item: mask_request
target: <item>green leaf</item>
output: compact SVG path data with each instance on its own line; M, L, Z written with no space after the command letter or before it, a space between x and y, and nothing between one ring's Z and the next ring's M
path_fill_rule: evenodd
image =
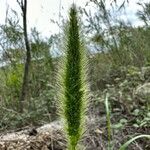
M140 135L138 136L137 136L131 139L121 146L119 150L126 150L126 149L131 143L137 139L142 138L146 138L150 139L150 135Z
M120 119L120 123L124 124L127 123L127 120L123 118L124 119Z
M123 127L123 124L119 122L119 123L113 125L112 128L117 129L119 129Z

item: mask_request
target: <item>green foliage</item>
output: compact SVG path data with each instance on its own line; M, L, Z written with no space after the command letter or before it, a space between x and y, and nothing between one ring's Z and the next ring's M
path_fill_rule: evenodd
M1 115L2 128L14 128L16 124L22 126L26 125L28 119L31 124L36 122L38 125L38 119L45 122L47 118L47 120L53 120L53 118L56 118L56 113L53 85L54 82L52 70L53 72L53 65L51 56L50 49L53 43L48 40L50 39L43 39L39 33L35 29L31 33L30 37L31 37L30 41L32 50L32 66L30 76L31 77L29 83L27 99L24 104L25 108L25 113L29 113L28 118L23 117L24 113L19 117L19 113L16 115L12 113L13 117L12 117L10 112L18 112L19 108L18 101L19 100L22 81L23 75L23 65L25 58L25 52L23 38L23 33L22 29L19 25L19 21L14 18L9 18L7 24L0 26L0 49L3 51L0 57L1 65L5 65L0 67L0 79L1 83L0 90L0 98L1 100L0 105L0 109L6 109L6 115L2 110ZM9 126L9 120L13 123ZM20 119L17 118L24 118L24 122ZM39 116L41 112L41 117Z
M108 134L107 132L108 136L108 150L111 150L113 147L111 138L112 132L112 130L113 128L119 130L124 127L127 123L128 121L126 119L122 119L119 121L120 122L116 124L111 126L110 112L108 99L109 97L108 92L106 95L105 102L106 116L107 124L107 128ZM121 146L119 150L125 150L131 143L137 139L142 138L146 138L150 139L150 135L146 135L142 134L137 136L133 138L132 138L126 142L126 143ZM139 111L137 113L137 110L133 113L137 115L136 116L138 115ZM148 112L148 117L149 117L149 113ZM149 122L149 118L148 119Z
M67 25L65 35L66 33L65 46L65 57L62 63L63 63L63 68L62 66L63 71L60 73L61 77L60 86L61 86L60 97L60 104L61 102L60 111L61 117L64 118L65 123L66 125L65 129L68 142L68 149L71 150L75 150L77 149L77 145L83 134L85 129L84 127L85 115L85 109L87 108L86 101L87 103L86 94L86 75L85 70L86 68L85 51L83 47L83 44L80 38L79 25L77 14L77 10L75 5L71 5L73 6L70 9L69 20Z
M130 144L137 139L142 138L146 138L150 139L150 135L141 135L137 136L131 139L121 146L119 150L126 150L126 149L129 145Z
M17 103L15 100L8 101L7 104L7 105L1 104L0 108L0 129L3 130L13 129L20 128L26 126L37 126L47 123L56 119L56 106L55 93L53 89L52 88L50 89L46 89L45 91L41 92L39 96L35 98L31 98L31 100L27 102L26 107L24 113L21 114L14 108ZM12 102L13 104L13 105L11 104ZM8 97L7 98L8 100Z
M81 9L82 15L85 15L86 19L85 28L87 34L90 39L89 41L92 45L92 52L94 46L94 51L102 52L106 54L107 54L107 64L111 63L114 66L130 66L128 65L134 66L141 67L147 63L148 65L150 56L149 49L149 43L148 39L149 35L149 26L135 27L133 27L131 22L129 23L128 23L123 20L117 18L124 13L119 7L118 5L114 5L112 4L113 7L107 7L109 4L104 0L93 0L95 1L90 1L85 8ZM139 12L143 17L144 15L147 20L149 20L149 4L145 3L146 4L140 4L143 8L143 10ZM95 5L94 6L95 10L93 15L92 11L87 7Z
M143 10L142 11L138 11L137 14L137 15L139 18L139 19L143 21L147 26L150 25L150 3L148 2L149 3L144 3L144 4L139 2L138 5L141 6Z
M140 109L135 109L132 113L132 115L136 118L133 120L132 121L131 123L133 124L133 126L137 128L142 127L150 127L150 114L149 110L148 110L144 107Z
M14 92L19 92L20 88L20 84L22 76L23 66L18 64L15 68L10 69L9 73L8 74L6 82L6 85L9 89L9 87L13 89L14 87Z
M5 67L5 70L1 69L1 80L3 80L2 84L0 93L2 97L2 103L3 105L9 107L7 108L17 110L18 108L18 100L20 92L20 88L22 76L23 66L20 64L16 64L18 65L12 66L14 67L10 66Z

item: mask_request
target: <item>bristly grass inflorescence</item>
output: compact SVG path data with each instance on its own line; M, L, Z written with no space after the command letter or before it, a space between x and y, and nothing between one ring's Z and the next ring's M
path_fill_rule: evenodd
M86 51L83 44L82 35L80 31L80 27L79 20L77 14L77 9L75 5L76 4L73 4L70 9L69 16L69 20L66 25L64 34L65 36L63 40L64 49L64 53L60 66L60 70L58 74L59 82L58 81L59 89L59 94L58 92L59 100L59 114L63 120L65 125L64 132L66 136L67 142L67 148L70 150L76 150L78 146L77 146L82 137L82 136L85 131L85 117L87 106L88 93L87 88L88 90L86 75L87 77L87 68Z

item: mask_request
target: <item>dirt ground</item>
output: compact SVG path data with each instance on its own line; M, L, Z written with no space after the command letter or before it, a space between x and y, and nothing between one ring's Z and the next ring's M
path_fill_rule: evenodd
M61 121L55 121L48 124L44 125L40 127L28 127L20 129L20 131L10 131L4 132L0 134L0 150L63 150L67 147L65 147L66 143L65 139L63 135L63 130L62 126ZM108 142L106 123L106 119L104 115L100 120L100 117L98 117L92 116L87 119L87 130L81 142L82 145L84 145L86 150L107 150ZM138 128L132 126L126 125L121 129L117 130L113 130L112 140L113 144L113 150L118 150L121 145L132 137L141 134L150 134L150 128L146 127ZM140 139L133 143L128 147L128 150L150 150L150 140L148 139ZM112 123L116 122L120 118L121 118L123 114L117 113L113 115ZM130 119L128 116L125 118Z

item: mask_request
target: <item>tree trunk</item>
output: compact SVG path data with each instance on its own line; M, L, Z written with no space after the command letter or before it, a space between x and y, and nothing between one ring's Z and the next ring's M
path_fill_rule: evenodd
M26 59L25 61L24 72L22 85L21 92L19 102L19 110L22 114L23 110L23 107L24 109L23 103L25 100L27 95L28 87L29 77L29 73L31 61L31 51L28 38L27 31L27 18L26 20L27 16L26 18L27 14L27 0L24 0L24 3L23 0L21 2L16 1L19 3L19 4L22 10L23 16L23 22L24 38L26 50Z

